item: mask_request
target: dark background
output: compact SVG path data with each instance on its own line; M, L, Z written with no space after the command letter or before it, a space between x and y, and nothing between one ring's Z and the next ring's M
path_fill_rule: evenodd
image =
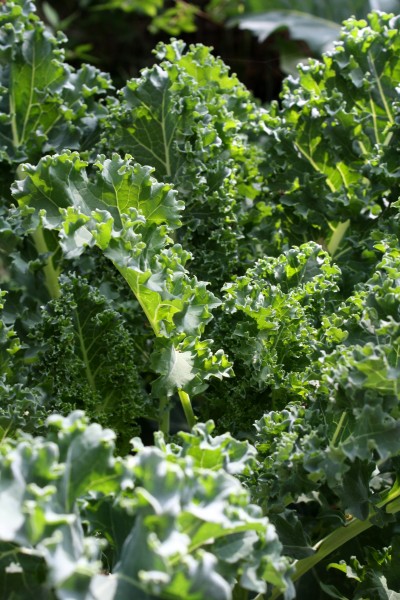
M52 29L61 29L68 37L67 50L67 60L76 67L83 62L89 62L110 73L116 86L122 86L128 78L137 77L142 68L154 64L155 60L152 52L158 41L169 41L172 36L162 30L153 34L148 30L152 23L152 18L138 12L127 12L117 9L98 10L94 5L84 6L80 0L68 0L64 2L54 0L46 3L55 11L60 23L50 23L42 2L37 3L40 16ZM261 43L249 32L227 25L222 21L218 22L205 13L195 17L195 32L181 32L177 37L185 40L188 44L201 43L213 47L216 55L220 56L245 85L264 103L278 97L284 75L280 68L279 49L282 44L289 41L287 33L282 31L269 37L265 42ZM206 2L197 1L192 3L201 9L205 8ZM302 54L310 52L303 42Z

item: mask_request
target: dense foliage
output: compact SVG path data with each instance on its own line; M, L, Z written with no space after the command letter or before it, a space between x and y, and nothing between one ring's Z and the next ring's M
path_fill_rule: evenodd
M269 598L395 598L399 595L400 429L400 250L399 245L400 17L373 12L366 21L348 20L334 51L299 68L298 75L286 80L280 101L264 109L208 47L186 45L176 40L156 47L156 63L117 92L108 76L90 65L74 70L63 58L63 36L54 37L36 17L33 4L23 0L0 5L0 189L1 312L0 331L0 508L5 517L0 524L1 597L5 598L116 599L137 598L239 600Z

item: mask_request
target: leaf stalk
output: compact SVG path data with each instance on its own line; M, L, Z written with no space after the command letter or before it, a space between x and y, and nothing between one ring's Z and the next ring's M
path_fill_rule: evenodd
M295 571L292 577L292 582L296 581L330 554L346 543L371 527L374 526L373 519L377 514L377 510L372 510L368 518L364 521L354 518L346 525L335 530L318 542L313 546L314 554L308 557L294 562ZM386 507L386 511L389 515L400 511L400 483L396 482L392 488L376 506L380 508ZM275 600L281 596L282 591L275 587L269 597L269 600Z

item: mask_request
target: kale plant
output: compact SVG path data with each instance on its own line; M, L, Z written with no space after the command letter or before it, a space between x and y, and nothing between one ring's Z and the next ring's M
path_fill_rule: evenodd
M156 47L156 64L116 91L107 75L88 65L76 71L64 61L63 36L52 36L37 17L33 3L21 0L0 4L0 198L1 305L0 324L0 505L5 516L0 525L1 594L4 599L32 597L123 600L129 598L255 600L279 598L394 598L399 595L400 421L400 285L399 206L400 42L399 17L381 13L346 22L334 51L299 68L298 76L286 79L280 101L263 108L209 48L185 45L177 40Z

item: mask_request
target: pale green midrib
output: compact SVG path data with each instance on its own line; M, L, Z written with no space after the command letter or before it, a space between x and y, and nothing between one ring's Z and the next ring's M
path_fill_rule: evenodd
M71 484L71 454L73 450L73 445L71 444L68 449L66 458L64 462L65 466L64 475L63 473L62 482L64 483L65 501L65 508L66 512L71 512L72 507L69 496L70 492ZM118 475L112 474L107 476L99 478L91 482L92 487L99 484L99 482L103 482L109 481L114 479L118 479Z
M110 401L114 396L114 390L111 390L104 398L102 401L100 406L99 407L102 411L106 411L110 402ZM96 412L98 413L100 412L99 408Z
M160 332L159 328L157 324L151 316L146 304L143 300L140 293L140 286L138 286L137 290L133 290L136 297L146 316L156 336L158 337L160 336Z
M165 156L167 160L167 149L168 147L166 143L166 137L164 129L163 120L163 105L165 94L163 94L162 109L161 120L156 117L151 109L152 108L141 99L141 104L147 109L151 117L154 121L160 125L163 136L163 141L165 149ZM139 140L137 136L133 136L137 144L142 147L153 155L155 159L165 167L166 171L168 171L168 162L163 160L159 155L155 153L153 149L145 144Z
M97 391L96 386L95 380L90 366L90 362L86 348L80 321L79 312L76 308L75 310L76 322L79 343L85 367L86 376L90 386L93 391Z
M140 289L141 285L138 281L138 276L136 276L136 281L134 285L125 277L124 272L124 268L119 267L117 263L113 263L117 269L121 274L127 282L130 288L134 294L146 316L156 336L158 337L160 336L160 332L159 328L154 320L150 314L145 302L143 300L140 293Z
M332 256L334 256L340 245L344 237L346 232L350 225L350 221L349 219L345 221L338 224L335 229L327 246L328 253Z
M333 436L331 441L331 445L334 447L343 427L344 424L347 416L347 412L345 411L344 410L340 418Z
M161 119L158 119L153 113L149 105L141 100L142 105L148 110L154 122L155 122L161 127L162 140L164 151L165 160L162 159L150 146L143 143L138 137L134 135L135 142L150 153L155 159L159 163L164 166L166 172L166 176L171 177L172 175L171 159L170 154L170 148L176 128L177 129L179 120L177 118L174 126L173 127L168 140L166 126L166 113L165 108L166 90L163 93L163 99L161 105Z
M12 138L13 144L16 149L21 145L19 140L17 124L16 117L16 108L14 94L14 87L12 87L9 96L9 102L11 122Z
M178 393L186 419L191 430L196 423L196 418L194 414L189 394L180 389L179 388Z
M146 316L157 338L161 336L159 327L157 323L156 318L160 305L158 305L155 314L155 319L151 316L145 302L142 298L140 292L141 285L138 281L138 276L136 276L136 280L134 283L125 278L123 270L114 263L116 267L127 282L130 288L134 294ZM194 414L189 394L180 389L179 388L178 393L187 422L191 429L196 423L196 418ZM159 406L159 414L160 430L166 435L168 436L170 420L168 402L168 398L161 398Z
M161 159L150 147L141 142L135 135L134 138L137 144L142 147L147 151L154 156L154 157L160 164L164 165L164 166L167 171L167 166L166 162Z
M373 526L369 519L365 521L361 521L357 519L352 522L346 527L334 531L331 539L328 537L321 541L318 547L313 547L316 551L314 555L305 559L303 564L300 560L296 566L296 570L293 579L294 582L307 572L324 558L352 539Z
M369 96L370 100L370 105L374 131L375 137L375 142L376 144L380 144L379 134L377 122L375 107L375 105L371 96L372 95Z

